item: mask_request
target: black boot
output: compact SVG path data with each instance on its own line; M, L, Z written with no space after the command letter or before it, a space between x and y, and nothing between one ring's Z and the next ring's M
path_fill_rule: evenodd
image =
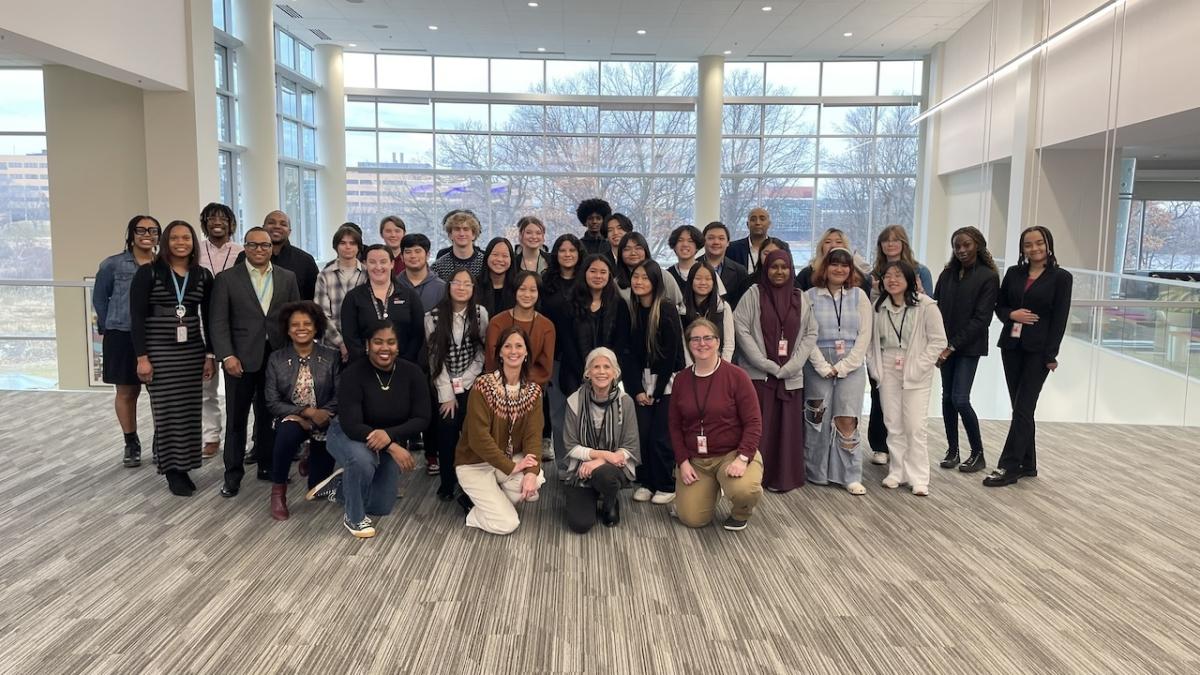
M986 467L986 462L982 451L978 452L973 451L968 459L958 467L959 471L965 473L972 473L980 471Z
M602 505L601 512L602 523L607 527L614 527L620 523L620 502L618 498L614 497L611 504L606 505Z
M179 473L181 473L181 477L184 483L190 490L194 492L196 490L196 486L190 476L188 472L184 471Z
M122 463L124 467L129 468L139 467L141 463L141 444L135 441L133 442L127 442L124 449L124 454Z
M938 465L944 469L952 469L960 464L960 458L958 450L948 450L945 456Z
M164 473L170 491L177 496L192 496L194 490L189 487L183 473L179 471L169 471Z
M474 503L466 493L463 492L458 495L456 500L465 513L469 514L469 513L474 507Z

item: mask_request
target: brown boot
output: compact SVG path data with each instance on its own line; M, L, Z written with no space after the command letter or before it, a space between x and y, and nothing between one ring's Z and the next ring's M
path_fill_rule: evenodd
M270 507L272 518L279 521L286 520L289 518L289 512L287 506L286 484L276 484L271 487Z

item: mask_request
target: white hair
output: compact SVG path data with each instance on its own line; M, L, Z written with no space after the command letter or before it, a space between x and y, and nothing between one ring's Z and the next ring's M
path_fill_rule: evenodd
M588 374L595 360L599 358L604 358L608 359L614 370L614 379L620 382L621 374L620 367L615 353L607 347L600 346L594 349L588 354L585 361L584 378L589 379Z

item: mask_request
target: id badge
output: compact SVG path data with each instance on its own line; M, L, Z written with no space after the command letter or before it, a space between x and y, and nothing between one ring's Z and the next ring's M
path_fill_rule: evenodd
M182 324L177 326L176 333L176 343L183 343L187 342L188 337L188 333L187 326Z
M465 389L463 383L463 378L459 377L451 378L452 389L454 394L460 394L464 393Z
M707 454L708 450L707 443L707 439L706 435L696 435L697 450L698 454Z
M1013 338L1020 338L1023 324L1016 322L1014 322L1011 330L1010 335Z
M780 339L778 343L777 352L778 357L786 357L789 355L788 346L788 341L785 339Z
M903 370L904 366L904 356L896 356L894 360L894 368L897 370Z
M839 339L834 342L835 354L838 356L844 356L846 352L845 344L845 340Z

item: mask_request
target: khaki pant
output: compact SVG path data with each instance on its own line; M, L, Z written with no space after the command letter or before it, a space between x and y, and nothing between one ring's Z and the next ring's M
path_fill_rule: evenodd
M218 396L221 378L219 370L210 380L203 382L202 417L203 443L220 442L222 432L222 419L220 403Z
M685 525L696 528L708 525L711 521L721 490L732 501L732 517L744 521L749 519L762 495L763 464L760 452L756 454L741 477L734 478L727 475L726 467L738 458L736 450L726 454L691 458L690 462L699 479L691 485L685 485L680 476L682 472L677 472L675 505L678 518Z
M456 466L455 470L461 489L472 501L474 506L466 517L466 526L476 527L492 534L506 535L516 530L520 522L515 505L520 502L521 485L524 474L507 475L486 463ZM545 478L543 473L538 473L538 486L544 484Z

